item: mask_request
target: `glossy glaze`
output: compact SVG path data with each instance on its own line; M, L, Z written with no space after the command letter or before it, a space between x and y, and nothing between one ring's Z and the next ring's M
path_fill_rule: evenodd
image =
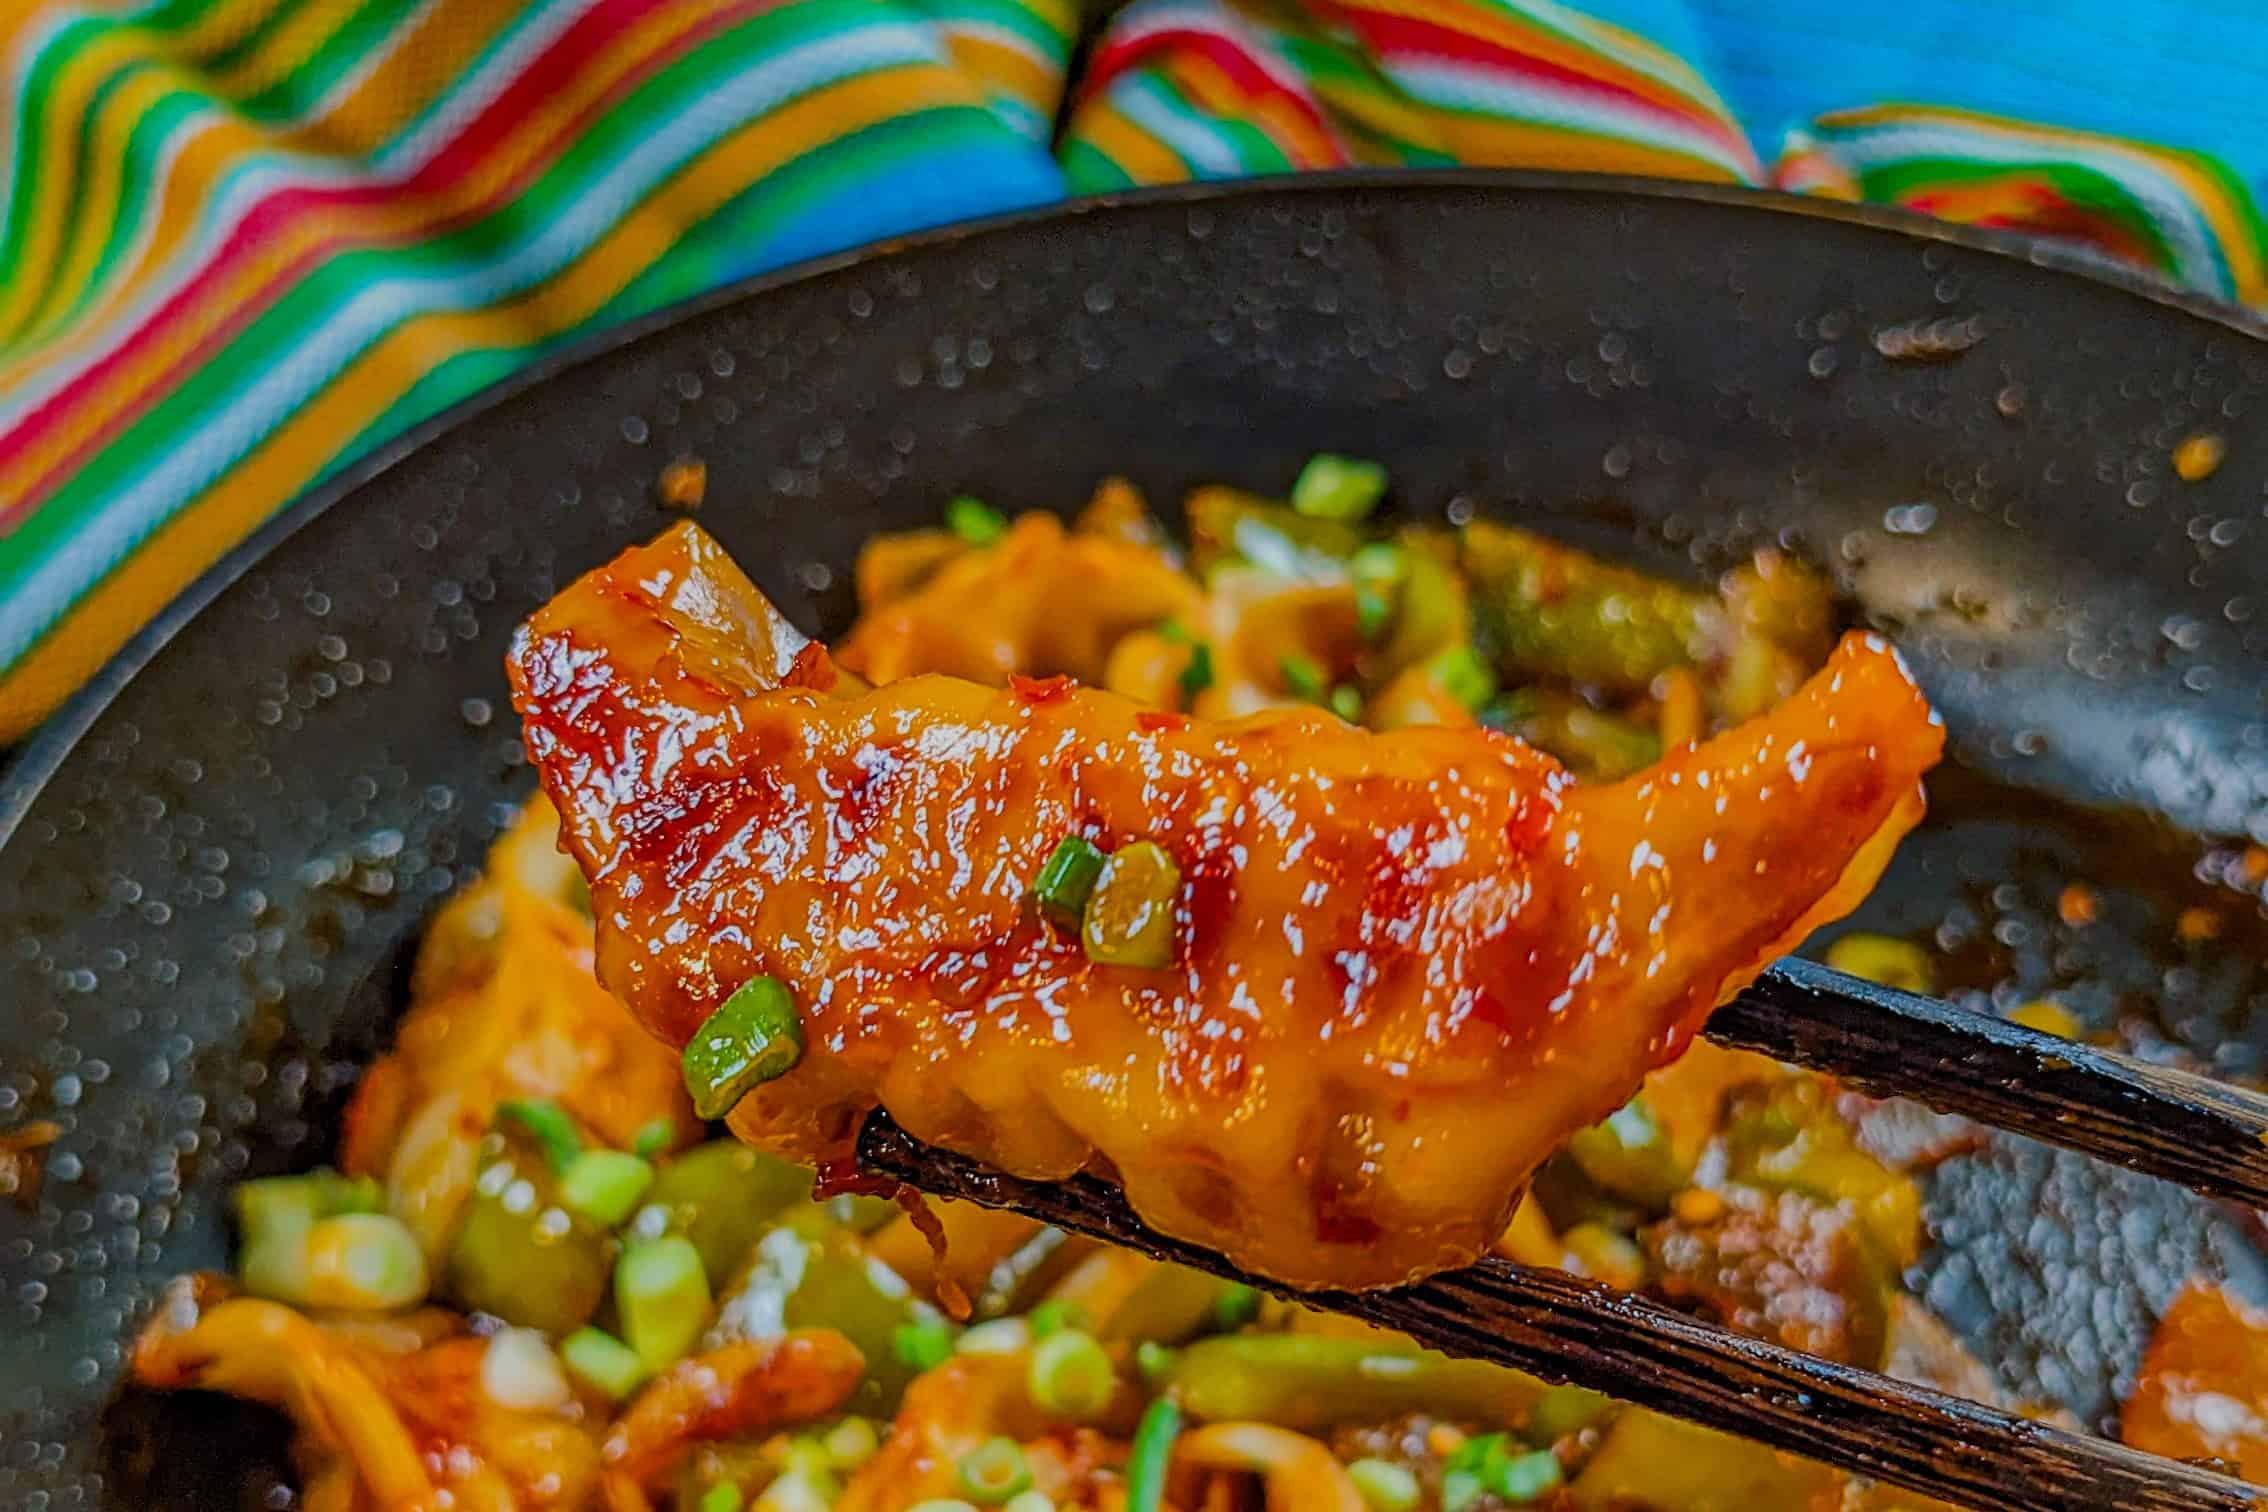
M1315 711L1200 723L1055 679L995 689L934 675L855 692L698 530L684 525L580 581L530 621L509 663L528 743L595 900L601 976L654 1031L677 1043L750 974L781 977L802 1004L808 1050L799 1068L745 1100L733 1121L745 1138L809 1161L835 1156L877 1102L912 1132L1029 1177L1112 1170L1148 1221L1297 1285L1370 1287L1469 1261L1495 1238L1534 1165L1567 1133L1616 1107L1732 987L1862 895L1922 808L1919 778L1940 753L1941 728L1885 644L1855 636L1776 713L1619 784L1580 788L1546 755L1480 729L1364 732ZM1033 872L1068 831L1107 847L1149 838L1172 852L1183 874L1173 965L1156 971L1093 965L1027 903Z

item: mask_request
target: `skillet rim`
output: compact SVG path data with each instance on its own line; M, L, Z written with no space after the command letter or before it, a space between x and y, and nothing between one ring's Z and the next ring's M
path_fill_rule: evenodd
M806 280L967 241L1128 209L1178 204L1193 206L1298 195L1500 192L1700 203L1868 229L1914 242L1957 246L2111 289L2250 339L2268 344L2268 311L2255 311L2177 285L2149 270L2111 261L2086 248L2018 232L1956 224L1899 208L1825 199L1780 190L1633 176L1522 169L1460 167L1440 169L1363 168L1190 182L1084 196L940 225L768 270L587 336L462 400L388 442L287 505L196 577L66 699L0 767L0 850L7 846L43 790L60 772L95 722L143 669L231 585L290 536L419 450L515 396L661 331Z

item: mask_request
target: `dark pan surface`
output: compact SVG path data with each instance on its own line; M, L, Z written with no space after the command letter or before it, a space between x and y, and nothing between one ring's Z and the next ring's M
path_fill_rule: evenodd
M844 627L852 553L872 530L929 522L944 496L968 490L1008 508L1074 505L1099 475L1124 471L1165 500L1199 479L1278 488L1319 447L1387 459L1411 513L1500 513L1665 570L1698 576L1775 537L1837 570L1865 615L1898 632L1970 763L1870 911L1877 924L1938 932L1963 984L2004 1007L2046 989L2133 1041L2251 1075L2268 1055L2256 894L2197 875L2204 848L2159 825L2006 794L1996 784L2161 814L2200 831L2268 837L2267 346L2241 329L2137 288L2046 270L1969 237L1750 196L1472 176L1192 190L1006 223L840 264L689 315L502 401L346 494L305 507L179 634L153 633L0 784L0 1128L48 1117L65 1126L35 1205L0 1205L0 1507L281 1506L273 1424L219 1406L113 1402L125 1337L164 1278L224 1259L223 1193L234 1177L316 1163L359 1064L382 1042L413 935L527 789L499 663L512 624L568 578L663 524L653 479L676 456L708 463L704 521L809 628ZM2233 1222L2156 1185L2010 1143L1941 1171L1932 1194L1940 1239L1916 1285L2019 1388L2104 1419L2158 1308L2191 1269L2255 1264ZM2228 439L2227 463L2195 484L2173 476L2172 447L2201 430ZM2080 933L2056 920L2055 896L2074 875L2104 887L2104 924ZM2173 912L2210 899L2227 921L2218 946L2179 945Z

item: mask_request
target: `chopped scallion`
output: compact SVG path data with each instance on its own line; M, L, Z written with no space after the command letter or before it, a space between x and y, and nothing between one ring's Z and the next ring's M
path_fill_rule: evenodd
M684 1082L701 1117L714 1119L726 1115L748 1091L789 1071L800 1061L804 1046L799 1012L787 988L773 977L752 977L709 1016L683 1050Z
M1034 883L1033 895L1044 915L1068 930L1078 929L1087 903L1107 860L1104 852L1083 837L1071 834L1060 841L1042 865Z
M609 1149L595 1149L582 1151L568 1165L559 1179L557 1193L560 1203L570 1211L610 1229L629 1217L655 1178L654 1168L636 1155Z
M1489 1489L1502 1499L1517 1504L1525 1504L1539 1499L1562 1483L1564 1474L1557 1458L1549 1450L1538 1450L1509 1458L1486 1476Z
M1387 543L1371 543L1357 550L1349 560L1348 571L1354 587L1358 632L1366 642L1375 642L1381 638L1394 617L1397 598L1407 568L1401 548Z
M1000 1504L1030 1487L1032 1479L1030 1468L1020 1447L1008 1437L994 1437L962 1457L956 1465L956 1476L961 1488L971 1501L984 1506Z
M711 1295L700 1253L690 1241L678 1235L632 1244L617 1263L614 1280L615 1301L626 1341L649 1370L660 1371L690 1353L710 1319Z
M873 1423L864 1417L852 1416L844 1419L825 1434L821 1442L832 1465L839 1469L852 1469L872 1458L880 1446L880 1437Z
M1303 654L1294 652L1285 654L1279 661L1279 675L1284 688L1292 697L1310 702L1321 701L1325 688L1323 670L1313 659Z
M943 1364L952 1357L955 1347L954 1333L950 1326L940 1321L925 1321L899 1325L894 1331L892 1339L893 1352L901 1363L916 1371L927 1371Z
M572 1119L557 1103L547 1099L513 1099L497 1105L498 1117L516 1122L536 1141L554 1172L563 1174L583 1149L581 1137Z
M1363 711L1363 699L1360 690L1351 684L1338 684L1331 689L1327 701L1328 707L1341 718L1351 723L1359 721Z
M1367 517L1385 495L1388 479L1387 470L1379 463L1325 453L1310 457L1293 486L1290 502L1297 513L1311 518L1350 521Z
M1178 1351L1152 1340L1143 1340L1137 1345L1134 1356L1137 1370L1145 1381L1153 1382L1172 1370L1178 1358Z
M1212 686L1216 678L1210 646L1203 642L1197 642L1192 645L1190 659L1180 675L1179 686L1185 700L1196 696Z
M1233 1331L1249 1324L1257 1318L1261 1303L1260 1293L1251 1286L1240 1283L1231 1283L1223 1287L1215 1301L1213 1309L1213 1319L1216 1326L1225 1331Z
M1032 1348L1027 1371L1027 1387L1031 1400L1045 1412L1075 1421L1086 1421L1100 1414L1108 1405L1117 1385L1111 1358L1091 1335L1076 1329L1062 1329L1037 1342Z
M696 1512L741 1512L745 1505L745 1494L738 1485L728 1482L723 1482L707 1487L696 1503Z
M946 507L944 516L948 528L963 541L974 546L987 546L1005 535L1009 527L1008 519L999 511L977 498L964 495L953 498Z
M1174 907L1181 881L1179 869L1163 849L1145 840L1122 847L1107 858L1085 908L1081 933L1083 947L1088 958L1102 964L1157 968L1171 964L1174 940Z
M1028 1490L1014 1497L1005 1505L1003 1512L1057 1512L1056 1502L1045 1493L1035 1490Z
M1408 1512L1417 1507L1422 1497L1422 1485L1416 1476L1403 1466L1379 1458L1363 1458L1346 1466L1348 1477L1372 1512Z
M1159 1397L1151 1402L1141 1419L1130 1446L1126 1477L1126 1512L1158 1512L1162 1506L1172 1447L1181 1427L1181 1412L1171 1397Z
M631 1152L644 1160L651 1161L671 1150L676 1141L676 1129L674 1121L664 1116L647 1122L633 1134Z
M648 1372L636 1352L611 1335L594 1327L585 1326L568 1335L559 1345L559 1354L569 1373L609 1398L618 1401L629 1397L644 1380Z
M1044 1338L1067 1327L1085 1327L1086 1321L1083 1311L1074 1303L1052 1299L1033 1307L1026 1316L1027 1325L1034 1339Z
M1447 693L1470 711L1479 712L1494 696L1498 687L1494 673L1471 645L1455 645L1441 652L1429 666L1430 677Z

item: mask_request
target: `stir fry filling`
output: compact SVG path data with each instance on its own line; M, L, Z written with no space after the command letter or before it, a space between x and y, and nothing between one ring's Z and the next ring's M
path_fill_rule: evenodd
M1931 1508L1813 1464L982 1209L938 1203L937 1233L877 1197L815 1194L811 1171L878 1101L913 1128L1033 1174L1112 1170L1158 1220L1304 1282L1389 1280L1484 1249L1639 1289L1758 1336L1973 1394L1990 1383L1897 1281L1924 1242L1915 1171L1966 1146L1969 1131L1689 1037L1726 987L1856 899L1905 825L1937 731L1886 651L1835 642L1825 585L1769 552L1699 593L1497 526L1386 529L1370 522L1388 479L1360 459L1317 457L1282 502L1200 489L1178 548L1127 485L1107 483L1073 525L955 500L941 530L877 538L859 561L860 621L833 657L802 640L702 538L679 532L555 605L517 669L564 825L539 797L426 935L395 1048L363 1077L332 1169L242 1184L233 1274L185 1278L145 1328L131 1365L144 1385L226 1391L290 1413L305 1506L325 1512L455 1507L700 1512L1497 1512L1501 1509ZM2268 1466L2268 1323L2205 1287L2176 1304L2128 1413L2128 1438L2162 1452ZM1901 942L1845 935L1837 965L1926 987L1930 959ZM610 722L581 729L559 712L576 699Z

